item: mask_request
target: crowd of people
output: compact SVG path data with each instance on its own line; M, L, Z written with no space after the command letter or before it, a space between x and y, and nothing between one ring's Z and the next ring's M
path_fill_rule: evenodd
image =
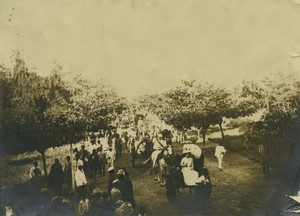
M209 199L211 187L210 177L207 169L203 167L204 163L204 155L202 154L200 158L195 158L191 151L183 152L182 155L174 155L172 143L172 135L171 131L158 131L155 127L150 131L143 131L142 128L138 128L134 135L125 132L121 133L115 129L106 131L96 135L93 133L89 134L88 141L83 142L79 149L77 148L73 149L74 162L68 154L65 158L64 165L56 158L50 169L47 184L47 188L43 186L41 181L43 173L35 160L30 171L31 187L32 196L36 203L36 197L40 197L38 205L41 215L133 215L135 214L146 215L145 207L137 207L134 197L133 186L129 173L125 167L115 171L115 161L122 157L123 146L126 147L131 156L131 161L134 168L134 161L139 153L145 159L150 156L153 162L151 171L154 171L155 177L166 190L166 196L170 204L176 203L176 197L181 186L191 186L195 192L194 202L203 204ZM218 160L218 168L222 171L222 161L226 150L222 145L218 145L215 151L215 155ZM107 188L96 188L95 183L97 176L107 176ZM188 181L192 178L192 184Z
M43 173L36 160L29 172L32 203L34 207L32 210L36 212L35 215L48 215L48 216L71 215L146 215L146 208L143 206L137 206L134 198L133 185L128 172L125 167L116 171L114 166L117 159L122 157L122 152L123 146L127 146L128 136L126 132L121 135L115 130L110 130L97 136L93 133L89 136L88 145L86 141L81 146L79 151L76 147L73 151L74 155L74 163L69 155L66 156L64 165L56 158L51 166L47 181L47 188L43 182ZM108 172L107 179L107 188L100 189L95 186L95 181L98 175L105 177ZM75 164L75 170L72 165ZM73 189L75 185L75 194Z

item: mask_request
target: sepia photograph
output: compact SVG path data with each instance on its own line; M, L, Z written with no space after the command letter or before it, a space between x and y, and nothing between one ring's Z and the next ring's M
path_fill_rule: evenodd
M293 216L300 215L300 0L79 0L0 0L0 216Z

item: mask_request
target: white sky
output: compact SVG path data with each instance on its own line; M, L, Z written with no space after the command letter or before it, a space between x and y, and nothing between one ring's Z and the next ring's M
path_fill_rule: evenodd
M37 0L0 0L0 63L8 63L13 50L20 49L28 65L36 67L38 72L42 74L48 74L52 67L55 60L63 65L66 71L81 72L90 80L105 79L110 83L124 96L134 96L145 93L159 92L173 87L178 84L180 79L194 79L231 85L236 84L244 79L256 79L269 72L300 70L300 58L294 58L290 56L300 54L300 0L184 0L49 0L45 1Z

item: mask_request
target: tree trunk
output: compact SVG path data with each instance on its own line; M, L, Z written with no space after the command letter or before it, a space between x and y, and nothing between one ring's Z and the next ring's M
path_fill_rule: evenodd
M222 137L222 141L224 144L224 134L222 126L222 123L219 123L219 125Z
M44 171L45 175L45 187L47 187L48 183L48 179L47 166L45 156L45 151L44 151L40 154L42 154L42 158Z
M75 175L73 162L74 161L73 158L73 150L72 143L70 143L70 152L71 164L72 164L71 168L72 182L72 191L75 192L75 182L74 173Z
M203 144L206 144L206 130L202 129L201 130L201 135L203 140Z

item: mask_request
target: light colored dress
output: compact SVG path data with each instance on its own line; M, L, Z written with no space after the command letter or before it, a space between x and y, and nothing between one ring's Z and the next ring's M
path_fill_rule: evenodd
M193 158L189 157L191 158L184 157L181 161L182 170L181 168L181 170L183 174L185 184L189 186L195 186L198 178L198 171L197 173L194 169L193 170L194 166Z

